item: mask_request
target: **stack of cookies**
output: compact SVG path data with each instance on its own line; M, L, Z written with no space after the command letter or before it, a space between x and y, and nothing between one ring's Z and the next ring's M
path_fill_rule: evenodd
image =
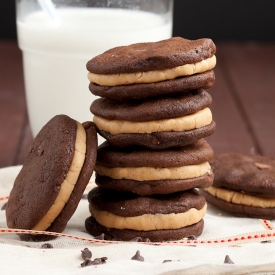
M101 97L92 103L91 108L99 134L107 140L99 147L95 169L97 186L88 195L91 217L87 218L85 225L88 232L95 236L104 233L106 239L132 240L138 237L143 240L161 241L182 239L191 235L200 236L204 225L203 218L206 212L206 199L198 193L196 188L207 188L213 184L213 175L209 162L213 155L212 149L204 139L215 131L215 126L209 106L213 100L207 90L211 88L215 80L213 69L216 63L215 53L216 48L211 39L188 40L178 37L170 39L152 43L141 43L114 48L90 60L87 64L90 92Z

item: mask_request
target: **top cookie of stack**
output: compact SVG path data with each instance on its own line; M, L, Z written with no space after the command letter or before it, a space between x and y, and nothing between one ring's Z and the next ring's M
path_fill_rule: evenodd
M217 48L211 39L188 40L180 37L175 37L170 39L157 42L141 43L114 48L94 58L87 63L88 77L91 82L89 88L92 93L103 97L94 101L91 106L91 111L94 115L94 121L99 130L99 134L109 141L109 143L117 147L125 147L137 145L157 150L188 145L193 143L202 138L210 135L214 132L215 126L209 106L212 100L210 96L205 89L211 88L215 80L213 69L216 63L215 53Z

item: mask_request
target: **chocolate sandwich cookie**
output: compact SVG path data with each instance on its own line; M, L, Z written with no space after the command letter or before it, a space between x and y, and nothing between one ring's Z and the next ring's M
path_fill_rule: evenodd
M105 233L105 239L117 239L127 241L139 236L143 239L148 238L152 241L162 241L182 239L191 235L198 236L202 233L203 227L203 218L206 212L206 203L204 197L199 195L195 189L190 190L167 195L159 195L143 197L130 193L124 193L106 190L96 187L89 193L88 198L90 204L90 208L91 217L87 218L85 222L86 231L95 236Z
M113 145L117 147L124 147L136 145L144 146L156 150L187 145L192 143L201 138L211 135L215 129L215 123L212 119L212 113L208 107L212 101L211 95L204 90L200 89L177 97L167 97L136 101L122 102L101 98L94 101L89 109L94 115L94 123L97 125L99 133Z
M145 100L122 102L118 102L114 100L100 98L95 100L91 105L90 110L96 116L111 120L128 121L141 122L180 117L197 112L209 106L212 102L212 96L205 90L202 89L194 91L175 97L171 97L157 98Z
M109 86L103 86L90 82L89 89L94 95L119 101L126 101L136 99L143 99L155 97L159 96L170 95L183 94L196 89L209 89L214 85L215 81L215 75L213 69L208 71L188 76L179 77L174 79L159 82L149 83L143 83L127 85Z
M62 232L65 228L68 221L73 214L91 177L96 160L97 150L97 145L96 126L91 122L86 122L81 124L65 115L58 115L53 118L43 127L34 140L26 157L24 164L15 181L7 204L6 213L7 224L9 228L28 229L44 231ZM44 241L56 238L56 237L42 234L40 235L20 235L21 239L25 240Z
M206 38L195 40L189 40L179 37L174 37L169 39L156 42L140 43L134 44L127 46L117 47L109 50L100 55L96 56L87 63L88 77L90 81L102 86L111 86L126 85L140 83L152 83L174 79L178 77L192 75L205 72L213 69L216 63L216 59L215 55L216 49L215 45L211 39Z
M143 196L154 194L167 194L197 187L203 188L211 186L213 179L213 174L210 166L208 162L213 155L213 151L205 140L201 139L195 143L184 147L176 148L171 148L159 151L152 150L141 147L132 147L120 149L110 145L106 142L101 145L98 150L97 160L95 168L96 174L96 184L102 188L136 193Z
M206 198L208 202L236 215L237 216L243 216L255 218L275 219L275 159L263 156L249 155L245 155L238 153L229 153L227 154L216 155L211 161L211 166L215 175L213 186L200 191Z

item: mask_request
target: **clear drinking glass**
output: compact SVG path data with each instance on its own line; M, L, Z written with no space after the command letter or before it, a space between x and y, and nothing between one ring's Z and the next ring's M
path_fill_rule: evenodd
M95 56L115 46L126 45L139 42L155 41L170 38L172 33L173 0L108 0L103 1L83 0L16 0L17 14L17 29L19 46L23 53L24 78L29 119L34 137L47 121L57 114L66 114L81 122L93 119L89 109L92 102L95 98L88 89L89 82L87 76L86 63Z

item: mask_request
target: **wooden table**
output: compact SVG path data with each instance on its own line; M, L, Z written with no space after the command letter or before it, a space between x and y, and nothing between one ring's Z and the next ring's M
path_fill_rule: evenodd
M217 126L216 132L207 139L216 153L231 152L238 152L275 156L275 43L258 43L254 42L236 43L217 43L217 65L215 69L216 83L210 91L213 98L213 103L211 107ZM22 57L15 41L0 41L0 163L0 167L22 164L32 140L32 136L28 120L24 89L22 62Z

